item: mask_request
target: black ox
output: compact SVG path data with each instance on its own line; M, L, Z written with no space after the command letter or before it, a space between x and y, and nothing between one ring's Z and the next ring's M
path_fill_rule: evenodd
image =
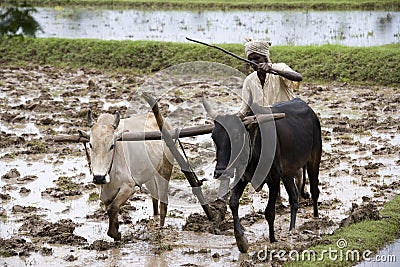
M292 100L275 104L270 109L253 104L249 115L256 114L285 113L285 118L280 120L271 120L265 123L244 125L238 115L216 115L207 103L204 103L205 108L214 119L215 126L212 132L212 138L215 144L217 161L214 173L215 177L225 176L231 178L235 176L229 204L234 220L234 232L238 248L242 252L248 252L248 242L241 227L238 214L239 200L246 186L250 181L256 190L261 190L263 184L267 183L269 190L269 197L267 206L264 214L269 226L269 238L271 243L276 241L274 233L275 206L281 178L288 194L291 211L290 230L294 229L298 204L298 191L294 183L296 172L304 166L309 176L311 196L313 201L314 217L318 217L318 202L319 192L318 185L319 168L322 150L321 130L319 119L312 109L301 99L297 98Z

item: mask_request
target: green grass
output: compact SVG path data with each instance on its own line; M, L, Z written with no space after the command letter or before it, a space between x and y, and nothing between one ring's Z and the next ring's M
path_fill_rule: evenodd
M375 253L376 253L388 243L393 241L399 237L400 233L400 196L396 196L393 200L386 203L383 210L379 211L382 218L381 220L373 221L368 220L355 224L350 225L346 227L339 228L333 235L325 237L326 241L324 245L317 245L306 249L309 251L316 251L317 259L322 258L324 259L320 261L302 261L292 262L284 266L296 267L297 266L305 267L309 266L338 267L352 266L358 261L345 260L348 259L356 259L356 254L352 257L349 251L353 252L358 251L360 256L365 252L369 258L373 258ZM326 252L324 257L321 256L324 251L328 251L337 250L338 260L331 260ZM347 240L347 245L345 248L341 249L337 246L337 241L341 239ZM346 259L346 252L349 255ZM370 250L372 253L368 254Z
M181 63L197 61L208 61L222 63L246 73L251 70L248 65L218 50L197 44L148 41L108 41L89 39L28 38L0 38L0 64L12 66L37 65L50 65L58 67L77 67L94 68L115 71L127 71L135 73L153 73ZM335 45L311 46L271 46L271 58L273 62L284 62L303 75L303 80L310 82L320 81L325 82L335 81L395 86L399 84L400 76L400 44L372 47L350 47ZM224 44L220 46L244 58L243 44Z
M100 200L99 199L99 194L95 192L93 192L89 194L88 202L92 202Z
M397 0L361 0L357 1L349 0L310 0L306 1L294 0L288 0L284 1L276 0L254 0L250 1L246 0L16 0L20 3L26 2L35 6L88 6L97 7L101 6L105 7L124 8L168 9L230 9L251 9L256 10L279 9L295 9L336 10L342 9L373 10L379 9L382 10L400 10L400 2ZM12 0L4 1L4 3L10 3Z

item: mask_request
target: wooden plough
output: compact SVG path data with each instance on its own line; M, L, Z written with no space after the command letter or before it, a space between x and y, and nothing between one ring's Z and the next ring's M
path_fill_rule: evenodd
M179 141L178 138L189 137L211 133L214 127L214 124L208 124L190 127L185 128L179 131L178 129L172 130L165 129L164 124L164 119L161 114L156 100L147 93L143 93L142 95L151 108L155 116L160 131L142 132L133 132L123 133L121 137L116 141L132 141L155 140L164 140L180 167L182 172L186 177L192 189L192 193L197 197L209 221L212 221L216 219L220 220L224 218L224 214L217 214L212 210L218 210L222 213L221 210L226 210L226 204L223 202L224 208L218 207L211 208L206 202L201 189L202 183L192 169L188 161L177 149L175 140ZM49 139L49 141L60 142L76 142L85 143L90 141L81 135L76 135L60 136ZM244 125L259 123L271 120L271 114L262 114L245 117L243 120ZM273 115L274 119L280 119L285 117L285 113L277 113Z

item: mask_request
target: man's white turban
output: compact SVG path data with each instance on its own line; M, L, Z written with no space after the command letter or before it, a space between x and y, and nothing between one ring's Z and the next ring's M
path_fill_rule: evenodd
M268 62L271 62L269 56L270 56L269 49L272 43L270 41L254 40L250 39L252 38L246 38L245 48L245 52L247 57L252 53L257 53L261 55L263 55L267 57Z

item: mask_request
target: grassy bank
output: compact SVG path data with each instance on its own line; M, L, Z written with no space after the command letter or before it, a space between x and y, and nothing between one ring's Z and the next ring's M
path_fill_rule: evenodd
M400 233L400 196L396 196L395 199L385 204L384 209L379 212L383 219L375 221L366 220L360 223L350 225L346 227L342 227L331 236L327 236L323 245L319 245L306 249L309 251L315 251L318 259L324 259L320 261L309 261L305 260L291 263L286 266L295 267L299 266L304 267L310 266L311 267L317 266L330 267L343 267L352 266L358 261L345 260L348 259L356 259L356 251L359 252L360 260L362 260L361 254L365 252L367 257L373 259L375 253L382 248L388 243L393 241L399 237ZM347 246L342 249L339 248L337 242L344 239L347 243ZM333 261L335 254L332 254L331 260L327 251L332 251L333 250L337 250L338 259ZM350 254L349 250L355 253L354 254ZM367 250L374 252L369 254ZM340 251L342 251L342 256L340 256ZM324 252L325 257L321 256Z
M26 2L35 6L80 6L124 8L167 9L250 9L257 10L280 9L302 9L325 10L347 10L351 9L356 10L400 10L400 2L397 0L378 0L374 1L368 0L361 0L357 1L349 0L310 0L306 1L294 0L278 1L280 0L255 0L251 1L241 0L157 0L17 0L16 2L21 3ZM9 3L13 0L7 0L3 3Z
M23 39L17 38L2 38L0 42L0 64L11 65L25 65L29 64L94 68L116 70L114 69L128 70L139 73L146 73L155 72L180 63L196 61L209 61L223 63L246 73L250 71L248 65L215 49L196 44L146 41L108 41L84 39L27 38ZM305 81L341 81L355 83L364 83L386 85L398 85L400 78L400 44L370 47L363 48L332 45L314 46L271 46L271 58L273 62L285 62L295 70L301 72ZM222 47L239 55L244 56L243 44L223 44Z

